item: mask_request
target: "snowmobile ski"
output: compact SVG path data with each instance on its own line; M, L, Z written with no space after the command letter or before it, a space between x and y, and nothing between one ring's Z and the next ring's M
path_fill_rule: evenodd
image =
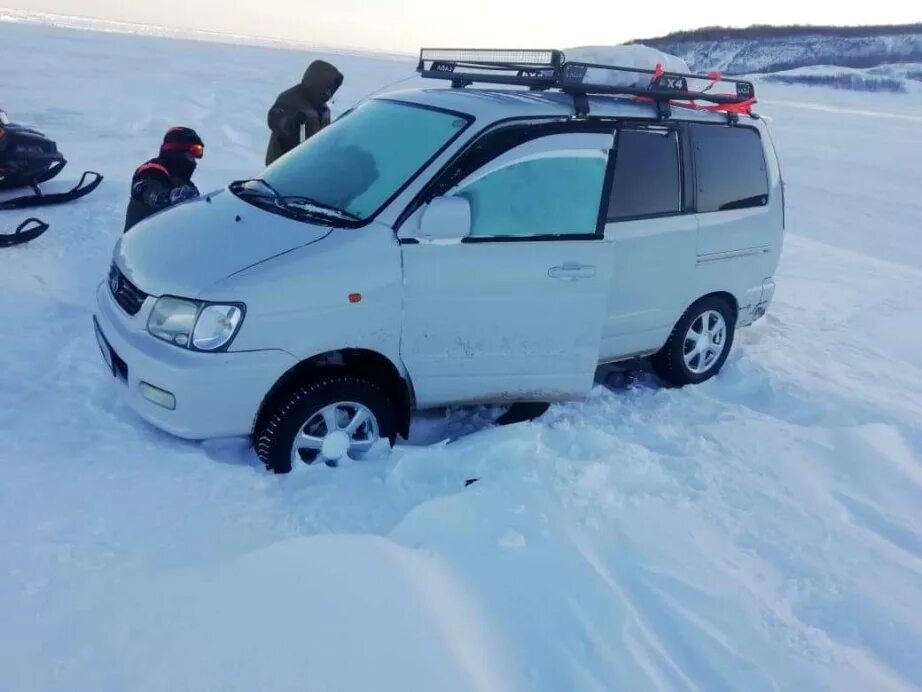
M0 233L0 247L9 247L27 243L43 234L49 228L48 224L36 218L29 218L19 225L13 233Z
M34 194L17 197L0 201L0 210L12 210L54 205L69 202L83 197L94 191L103 180L103 175L93 171L88 171L83 173L79 181L74 187L67 191L59 193L44 193L38 186L39 180L30 185ZM48 171L43 177L49 179L57 173Z

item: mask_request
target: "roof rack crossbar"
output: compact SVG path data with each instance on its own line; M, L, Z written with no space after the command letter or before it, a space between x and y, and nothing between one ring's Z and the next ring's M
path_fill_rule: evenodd
M447 80L460 87L478 83L524 86L533 89L558 89L573 96L606 95L627 95L662 102L678 101L693 107L698 100L712 104L708 110L727 110L736 113L747 113L755 100L754 85L749 81L725 78L716 73L698 74L665 71L659 64L655 70L566 60L565 55L560 51L453 49L422 49L417 70L422 77ZM616 75L635 75L634 83L620 84L606 81ZM588 103L581 97L576 104L577 115L584 117L588 111ZM733 93L721 92L714 88L719 85L733 87ZM701 88L689 88L689 82L701 84ZM665 112L658 107L659 114Z

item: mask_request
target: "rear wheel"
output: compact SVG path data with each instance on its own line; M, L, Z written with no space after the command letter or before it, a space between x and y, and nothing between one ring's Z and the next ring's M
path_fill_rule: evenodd
M396 438L396 419L393 405L383 389L371 381L347 375L328 375L296 387L286 396L279 398L260 420L259 427L254 432L254 448L268 469L278 473L286 473L299 464L336 466L342 458L363 458L383 439L393 444Z
M731 307L725 299L717 297L709 297L698 301L687 310L675 327L664 347L650 359L654 370L659 377L671 385L680 386L704 382L718 373L728 356L733 343L735 328L735 316Z

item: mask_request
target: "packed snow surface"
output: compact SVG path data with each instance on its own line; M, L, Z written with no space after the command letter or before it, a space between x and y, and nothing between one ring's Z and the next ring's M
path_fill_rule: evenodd
M771 115L787 182L788 230L775 303L767 317L741 334L721 376L703 386L668 391L647 375L599 384L587 402L555 406L538 422L496 429L487 410L436 412L416 420L414 439L383 458L275 477L264 472L243 439L188 444L142 423L119 399L118 384L105 375L90 324L95 284L105 275L122 223L130 174L174 123L194 126L208 146L197 180L205 190L260 172L266 138L264 113L278 91L296 80L312 55L280 50L1 24L0 81L1 104L13 117L52 134L72 163L63 178L90 167L108 176L95 194L70 206L40 211L52 229L30 245L0 251L0 689L6 691L347 690L906 690L922 687L922 520L922 99L917 95L868 95L773 85L760 86L761 112ZM377 88L412 75L413 61L327 54L347 75L335 113ZM26 215L5 212L0 222L7 231Z

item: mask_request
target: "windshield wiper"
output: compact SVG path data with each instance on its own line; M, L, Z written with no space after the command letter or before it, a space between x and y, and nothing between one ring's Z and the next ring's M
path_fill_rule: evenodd
M329 220L346 221L362 221L361 217L350 212L305 196L282 196L270 183L260 178L234 181L229 185L230 191L240 197L246 197L250 203L279 212Z
M347 219L355 221L363 221L361 217L349 211L319 201L305 196L286 196L284 197L278 197L276 201L285 208L293 208L310 213L314 213L328 216L332 215L342 219Z

